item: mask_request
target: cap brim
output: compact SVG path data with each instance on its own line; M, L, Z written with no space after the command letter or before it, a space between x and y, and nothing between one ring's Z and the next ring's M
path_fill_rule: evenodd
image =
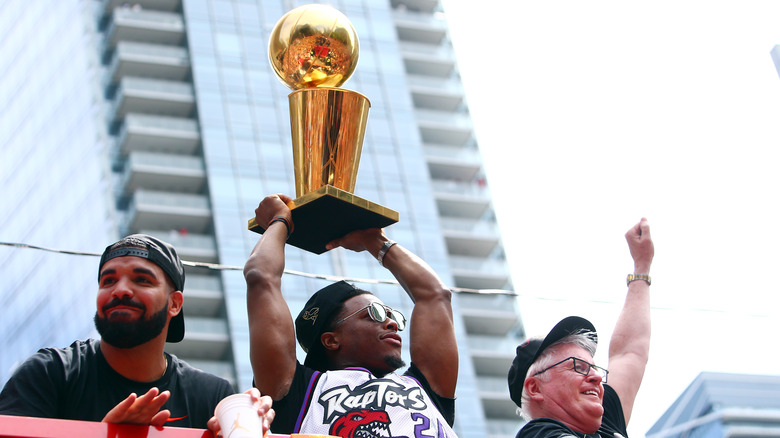
M179 313L171 319L169 324L166 342L176 343L182 341L184 337L185 329L184 319L183 312L182 308Z
M570 335L582 332L593 332L593 341L598 342L595 326L586 319L576 316L570 316L557 323L544 339L532 360L531 363L535 362L538 358L549 346L562 339Z

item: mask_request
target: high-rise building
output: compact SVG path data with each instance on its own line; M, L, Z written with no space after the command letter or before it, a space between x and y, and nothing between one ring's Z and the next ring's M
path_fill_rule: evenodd
M770 52L770 54L772 58L779 75L780 75L780 45L775 45Z
M699 374L650 429L646 434L647 438L678 438L687 437L710 438L763 437L780 437L780 376L752 375L704 372Z
M43 1L10 0L0 3L0 188L0 241L87 252L101 251L115 236L113 200L110 191L110 172L106 153L108 142L106 126L102 116L103 92L100 83L100 63L94 48L97 40L90 1ZM95 294L97 286L97 261L92 257L68 255L0 245L0 382L4 383L18 363L42 346L54 345L63 346L94 333Z
M84 127L95 139L94 159L113 170L110 185L102 174L94 185L112 187L118 235L144 231L174 243L184 260L241 267L259 236L246 230L255 207L265 195L279 192L294 195L294 177L287 94L291 91L276 78L268 63L267 38L279 17L304 2L280 0L69 0L69 8L94 9L93 22L82 24L80 53L90 53L100 64L77 77L92 89L98 86L106 101L95 103L94 113L106 118L103 127ZM370 98L371 107L355 194L398 211L401 220L387 229L388 235L428 261L447 284L460 289L513 289L477 145L448 32L446 16L437 0L338 0L329 3L347 15L360 37L360 59L354 75L344 86ZM462 437L514 437L521 423L508 396L506 374L519 339L524 336L515 298L510 295L455 293L454 306L461 359L455 430ZM200 368L230 379L240 390L251 385L244 277L238 269L188 268L185 290L186 337L182 343L168 344L168 350ZM316 255L290 247L282 286L292 312L297 313L311 293L328 283L322 276L387 279L393 278L370 257L341 250ZM409 313L412 304L400 287L386 284L359 284L379 295L387 304ZM68 297L89 295L92 310L95 282L68 291ZM113 231L111 211L100 211L100 229ZM20 283L7 293L30 294L37 291ZM60 45L51 41L40 49L45 53L59 50ZM55 235L40 244L66 247ZM49 172L62 164L61 159L49 161ZM91 235L106 244L113 238ZM9 235L17 240L27 240L26 234ZM74 213L72 220L85 219Z

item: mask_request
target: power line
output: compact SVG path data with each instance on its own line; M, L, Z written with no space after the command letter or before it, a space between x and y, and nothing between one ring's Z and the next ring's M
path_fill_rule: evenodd
M321 279L331 281L338 281L343 280L356 283L369 284L382 284L399 285L397 280L369 279L330 275L316 274L286 269L283 271L286 274L309 278ZM87 252L57 249L21 243L4 242L0 242L0 245L12 247L38 250L55 253L70 255L89 256L100 257L102 253ZM452 291L458 293L462 293L484 295L499 295L518 296L517 292L498 289L476 289L456 287L447 287ZM213 270L235 270L242 271L243 267L234 266L211 263L190 261L182 260L182 264L186 266L205 268Z
M535 296L527 294L519 294L514 291L495 289L476 289L456 287L447 288L456 293L483 295L499 295L512 296L525 299L531 299L539 301L562 302L572 302L571 298L560 298L548 296ZM379 284L400 285L396 280L384 279L369 279L309 273L295 270L285 269L284 274L316 279L321 279L333 282L343 280L354 283L369 284ZM764 318L775 318L776 315L752 313L735 312L731 310L700 308L684 308L665 306L652 306L652 310L671 311L683 311L730 315L740 314L747 317ZM38 250L69 255L90 256L98 257L103 254L97 253L57 249L21 243L0 242L0 246L5 246ZM243 271L242 267L202 262L186 261L181 262L186 266L205 268L213 270L232 270ZM615 305L616 301L586 299L581 301L585 303L611 305Z

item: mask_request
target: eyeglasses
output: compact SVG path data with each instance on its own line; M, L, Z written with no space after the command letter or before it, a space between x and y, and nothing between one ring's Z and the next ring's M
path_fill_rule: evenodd
M406 319L400 311L393 309L378 302L373 302L365 307L360 309L341 319L333 324L334 327L340 324L346 320L364 310L368 309L368 315L373 321L381 323L385 321L388 317L397 324L399 332L405 329L406 323Z
M600 376L603 383L607 383L608 370L598 366L589 363L581 359L574 357L569 357L544 369L534 374L535 376L545 372L554 367L562 364L570 360L573 360L573 370L578 373L586 376L590 374L590 370L593 369L596 375Z

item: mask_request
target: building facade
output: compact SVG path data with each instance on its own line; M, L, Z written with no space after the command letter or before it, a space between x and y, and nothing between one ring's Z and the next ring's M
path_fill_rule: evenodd
M0 242L24 244L86 252L101 251L115 236L113 199L110 190L110 172L107 159L108 134L102 114L103 92L100 82L100 62L94 49L97 39L91 1L44 1L8 0L0 4L0 124ZM97 259L0 245L0 340L0 382L4 383L18 363L44 345L68 346L76 337L90 337L94 332L95 295L97 287Z
M780 437L780 376L751 375L704 372L700 374L656 422L646 434L646 438L681 438L685 437L704 438L771 437Z
M102 163L99 186L110 191L111 205L101 215L101 228L114 237L99 236L103 246L118 236L136 232L152 233L174 244L184 260L221 265L229 268L188 267L185 295L187 333L183 342L169 345L168 350L200 368L231 380L239 390L251 386L245 290L241 267L259 235L247 231L247 222L262 197L274 193L294 194L293 160L286 86L277 79L268 62L267 37L281 15L305 2L277 0L97 0L67 3L93 12L81 42L98 62L91 78L80 77L104 97L94 110L106 122L93 130ZM360 37L360 59L354 76L343 86L369 97L371 106L355 194L400 212L400 221L387 229L388 235L428 261L449 286L466 289L513 289L477 145L449 36L445 13L437 0L342 0L329 3L348 16ZM521 423L508 396L506 374L517 344L524 335L515 299L511 295L455 293L456 328L461 356L455 431L462 437L514 437ZM387 279L393 278L369 256L338 250L316 255L289 247L283 289L292 312L297 313L312 292L329 283L322 276ZM397 285L360 284L378 294L387 304L408 313L412 304ZM94 282L78 291L95 291Z

